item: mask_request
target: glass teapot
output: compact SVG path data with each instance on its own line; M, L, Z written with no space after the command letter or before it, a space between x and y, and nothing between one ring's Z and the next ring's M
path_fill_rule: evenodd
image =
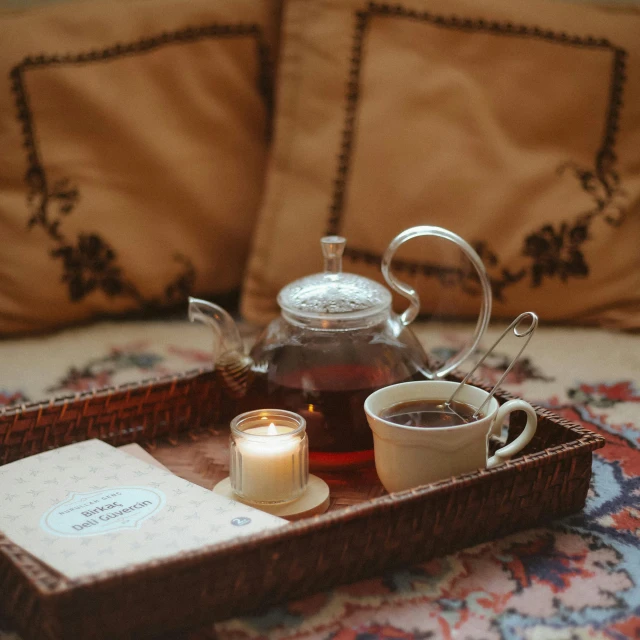
M410 307L398 316L391 309L391 292L379 283L364 277L342 271L342 255L347 241L342 237L330 236L321 239L325 272L301 278L284 287L277 296L282 315L270 322L247 356L235 321L225 310L215 304L195 298L189 298L189 320L207 323L214 331L214 365L226 393L237 401L236 410L243 411L258 408L278 408L294 411L306 418L311 463L315 468L361 464L373 459L373 441L363 408L366 397L381 387L409 380L441 378L458 366L476 347L488 323L491 311L491 289L482 261L470 245L454 233L435 226L419 226L404 231L391 242L382 259L382 271L388 286L410 300ZM478 275L483 294L480 312L473 336L464 348L437 370L430 370L424 350L408 326L420 312L418 292L389 272L393 255L405 241L420 236L433 236L453 242L467 255Z

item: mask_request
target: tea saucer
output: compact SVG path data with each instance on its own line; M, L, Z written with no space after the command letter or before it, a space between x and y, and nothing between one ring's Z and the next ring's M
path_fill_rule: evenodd
M295 520L323 513L328 509L330 492L329 487L325 481L310 473L307 488L301 497L291 502L280 504L256 504L244 500L233 492L229 476L213 487L213 492L224 497L247 505L270 514L290 520Z

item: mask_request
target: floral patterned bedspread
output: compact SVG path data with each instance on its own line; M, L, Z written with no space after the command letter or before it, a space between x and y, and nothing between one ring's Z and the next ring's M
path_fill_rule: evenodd
M525 639L530 640L616 639L640 638L640 336L598 330L540 327L523 358L510 373L505 387L515 394L543 406L604 436L608 445L594 453L592 485L584 511L554 522L551 526L529 530L373 579L345 586L240 619L219 623L201 637L217 637L221 640L245 640L262 638L354 640L446 638L465 640ZM200 367L209 362L210 337L205 328L178 322L104 323L43 338L0 342L0 404L8 405ZM442 357L457 349L469 335L469 326L419 326L418 333L428 350ZM518 347L504 342L481 370L485 380L496 380ZM481 345L486 349L503 327L490 330ZM18 636L6 629L0 638L16 640Z

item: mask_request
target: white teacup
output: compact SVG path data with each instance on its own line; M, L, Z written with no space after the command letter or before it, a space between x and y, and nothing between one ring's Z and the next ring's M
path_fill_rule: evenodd
M366 399L364 406L369 425L373 432L376 470L383 485L389 492L399 491L484 468L491 468L504 463L526 446L534 436L537 426L537 417L534 409L527 402L517 399L511 400L500 406L496 399L492 398L483 409L484 417L469 423L455 426L422 428L398 425L380 417L381 412L396 404L420 400L448 400L459 383L446 381L417 381L388 386L373 393ZM523 410L527 415L527 422L523 431L515 441L501 448L492 456L488 458L488 439L491 434L499 435L506 418L511 412ZM456 396L456 400L479 408L490 394L479 388L466 384Z

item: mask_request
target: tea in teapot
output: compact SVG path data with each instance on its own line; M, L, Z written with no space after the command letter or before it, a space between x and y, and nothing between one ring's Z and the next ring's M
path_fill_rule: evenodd
M242 407L257 408L268 406L286 407L305 417L310 445L310 462L312 466L353 464L372 460L373 439L363 409L365 399L373 391L394 382L422 379L417 358L421 349L419 344L398 343L379 326L373 329L362 329L347 342L323 330L312 336L302 346L283 344L253 352L254 357L262 359L263 367L254 367ZM287 332L290 339L297 331Z

